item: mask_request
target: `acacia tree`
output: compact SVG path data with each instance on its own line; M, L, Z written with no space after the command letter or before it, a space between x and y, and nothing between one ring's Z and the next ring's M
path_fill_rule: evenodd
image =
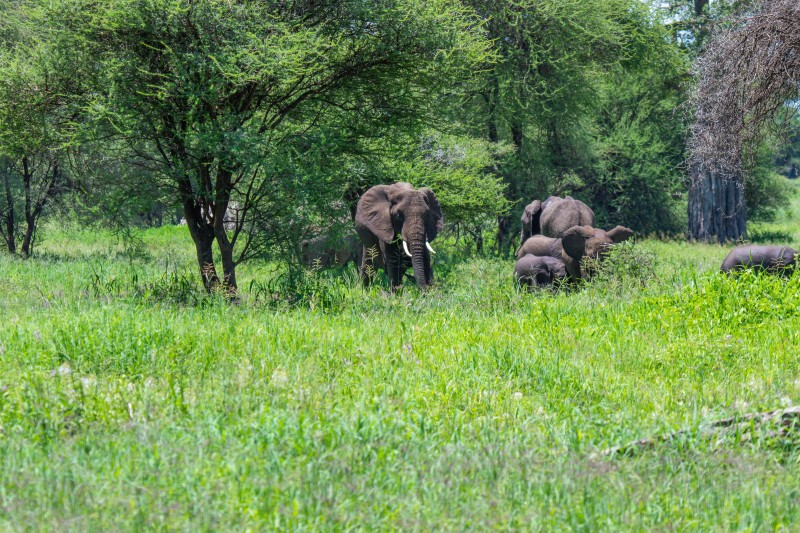
M3 220L0 229L10 253L17 253L17 240L21 237L20 253L27 258L32 252L39 220L47 207L71 187L66 162L69 140L74 130L72 119L77 114L75 102L70 95L77 93L81 71L73 65L74 55L53 53L45 41L59 38L34 29L23 23L8 23L14 17L4 17L4 24L0 33L0 176L0 214ZM8 15L12 7L28 12L29 6L21 2L5 6L0 15ZM60 48L66 52L68 45Z
M689 237L696 240L724 242L745 237L747 214L744 191L746 172L758 140L771 120L787 109L786 102L800 95L800 7L795 0L765 0L758 10L741 14L731 22L731 26L712 39L697 64L698 85L694 95L695 117L691 130L690 148Z
M487 66L470 100L473 116L480 125L484 136L492 142L507 141L515 147L515 154L502 169L508 188L508 200L523 205L535 197L578 192L589 200L592 187L587 184L595 175L597 122L602 116L607 85L622 72L638 70L647 55L655 57L649 50L669 47L646 4L635 0L464 0L484 18L499 59ZM498 242L501 252L509 250L509 236L516 217L502 216L498 218Z
M306 171L300 180L298 159L323 160L326 140L332 137L341 142L395 127L411 128L428 120L436 107L434 95L467 75L471 67L483 59L486 46L473 18L454 0L391 0L378 2L319 0L291 2L260 0L122 0L104 5L91 0L47 3L46 23L80 37L80 48L90 54L95 75L87 79L85 107L89 126L85 132L89 139L113 138L126 144L137 164L150 170L151 179L168 181L183 209L205 288L210 289L221 283L236 291L236 265L257 253L258 236L302 196L309 177ZM235 229L227 230L222 219L234 200L239 214ZM220 252L223 277L219 278L212 251L215 242Z

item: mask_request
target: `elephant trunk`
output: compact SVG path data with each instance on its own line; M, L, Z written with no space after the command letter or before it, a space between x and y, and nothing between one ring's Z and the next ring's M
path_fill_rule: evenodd
M418 285L422 290L428 287L428 279L426 273L426 262L429 256L426 252L426 239L424 226L421 222L417 223L412 222L405 226L403 232L403 237L406 242L411 255L411 262Z
M412 264L416 280L420 288L423 289L427 288L428 283L425 266L425 252L424 241L422 242L413 242L410 247L412 255Z

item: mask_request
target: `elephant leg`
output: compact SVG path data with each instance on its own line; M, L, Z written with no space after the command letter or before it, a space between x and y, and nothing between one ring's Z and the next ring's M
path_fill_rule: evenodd
M374 266L373 262L370 258L370 255L365 247L363 247L362 252L362 259L359 271L359 274L365 287L368 287L372 281L371 278L374 272Z
M397 245L388 245L386 251L386 271L389 278L390 286L392 292L396 291L400 285L402 280L403 264L403 258L400 254L402 253Z
M576 281L582 279L583 273L581 269L580 261L573 258L567 256L563 258L568 279L572 281Z
M365 285L368 286L374 279L377 274L378 269L385 268L385 260L384 262L385 251L382 243L376 243L370 246L364 245L362 252L361 265L360 274Z

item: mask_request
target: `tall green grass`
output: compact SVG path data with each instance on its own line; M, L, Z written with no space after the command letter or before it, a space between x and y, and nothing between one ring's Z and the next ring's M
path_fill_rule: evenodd
M144 231L135 254L109 234L49 231L40 257L25 261L0 255L0 522L5 529L62 530L462 529L605 530L793 530L799 528L800 466L795 438L757 434L743 443L736 435L711 438L696 430L706 422L733 415L779 408L800 401L800 274L787 279L749 273L731 278L717 273L726 247L650 241L620 248L592 283L529 294L513 288L511 260L463 258L454 247L438 246L435 289L424 295L411 286L391 296L381 284L365 289L350 271L309 273L289 284L271 264L255 263L241 267L242 300L235 306L200 292L184 227ZM681 438L630 457L605 457L603 448L687 428Z

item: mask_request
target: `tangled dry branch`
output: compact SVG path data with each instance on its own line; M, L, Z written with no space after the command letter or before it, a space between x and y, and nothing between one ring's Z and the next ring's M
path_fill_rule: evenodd
M756 437L755 429L763 430L762 436L769 438L786 438L797 431L800 427L800 407L796 406L789 408L766 412L752 413L714 421L702 426L696 430L689 430L685 429L664 435L637 440L622 446L609 448L602 451L600 455L611 456L625 456L632 455L644 449L651 449L660 444L671 442L681 437L689 437L695 434L706 437L715 436L721 439L727 434L737 434L741 442L750 441Z
M787 102L800 96L800 3L796 0L764 0L759 10L740 15L731 26L711 41L696 67L698 84L694 99L696 113L690 144L692 165L698 165L707 171L736 176L741 175L741 166L748 156L747 151L763 132L765 126L771 125Z

